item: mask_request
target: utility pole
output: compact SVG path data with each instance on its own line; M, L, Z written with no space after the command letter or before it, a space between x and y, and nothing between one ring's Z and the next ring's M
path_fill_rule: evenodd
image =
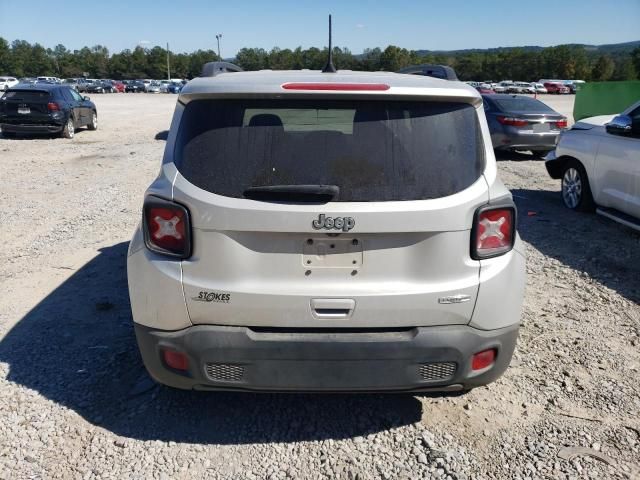
M222 59L220 51L220 39L222 38L222 34L216 34L217 45L218 53L218 60L221 61Z
M170 68L170 55L169 44L167 41L167 80L171 81Z

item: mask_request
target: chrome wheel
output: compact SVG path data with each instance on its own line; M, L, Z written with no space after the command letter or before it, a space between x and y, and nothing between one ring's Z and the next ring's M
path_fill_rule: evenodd
M92 122L91 124L92 130L96 130L98 127L98 123L97 114L95 113L93 113L92 118Z
M579 171L575 167L570 167L565 172L562 181L562 197L566 206L571 209L575 209L581 203L583 188L583 182Z

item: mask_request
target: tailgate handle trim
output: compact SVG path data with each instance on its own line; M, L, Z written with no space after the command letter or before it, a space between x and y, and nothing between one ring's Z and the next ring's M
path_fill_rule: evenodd
M319 319L343 319L348 318L352 315L355 308L355 300L351 299L335 299L328 298L324 299L312 299L310 303L313 316Z

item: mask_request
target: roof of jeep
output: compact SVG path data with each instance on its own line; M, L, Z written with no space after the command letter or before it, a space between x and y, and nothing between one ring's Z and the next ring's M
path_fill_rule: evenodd
M329 95L368 95L377 96L400 95L424 95L442 97L451 97L471 103L481 103L481 98L476 89L462 82L438 79L433 77L385 72L367 72L343 70L336 73L323 73L319 71L303 70L280 71L276 70L263 70L259 71L224 73L210 77L198 77L187 83L181 93L181 97L197 97L208 94L251 95L273 94L284 95L316 94ZM389 85L391 89L384 91L312 91L286 90L281 87L286 83L380 83Z

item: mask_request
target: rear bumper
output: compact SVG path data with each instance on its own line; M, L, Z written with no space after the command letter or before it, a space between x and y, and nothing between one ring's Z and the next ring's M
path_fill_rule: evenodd
M12 133L31 133L35 134L40 133L55 133L60 132L63 128L64 124L22 124L0 123L0 128L3 132Z
M135 332L145 366L155 381L177 388L204 390L301 391L333 392L340 391L459 391L487 384L498 378L509 365L517 340L519 324L491 331L483 331L464 325L429 327L417 327L392 331L307 332L284 329L265 330L241 327L202 325L171 332L156 330L135 323ZM162 347L185 353L189 360L189 371L184 375L166 366L161 359ZM485 371L475 372L471 370L472 354L491 348L498 350L495 363Z
M561 131L554 131L542 133L524 133L516 131L516 129L510 129L498 133L492 134L492 141L494 148L499 150L504 149L510 150L514 149L531 150L551 150L555 149L557 139Z

